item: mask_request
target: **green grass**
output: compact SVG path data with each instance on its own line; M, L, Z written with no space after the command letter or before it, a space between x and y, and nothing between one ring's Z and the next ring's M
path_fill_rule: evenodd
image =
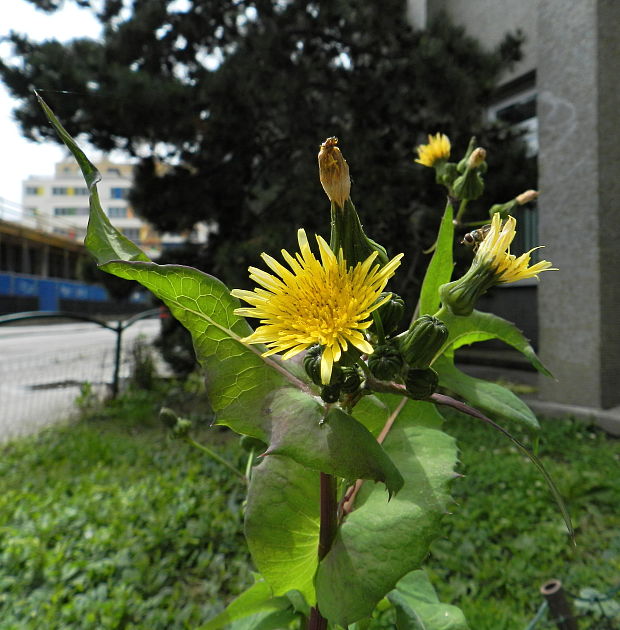
M542 600L539 591L541 584L552 578L561 579L566 589L574 594L587 586L605 592L620 584L620 442L591 427L569 420L544 420L539 454L567 503L576 532L576 548L571 545L559 511L535 467L517 451L506 438L472 419L456 414L446 423L445 429L457 438L461 451L460 471L467 476L453 484L455 503L452 516L446 519L446 535L435 543L427 567L442 601L454 603L463 609L472 628L479 630L523 630L534 616ZM585 618L579 628L597 627Z
M116 404L117 422L98 420L46 431L35 438L14 443L2 450L0 464L0 626L3 630L144 628L148 630L194 628L217 612L252 580L241 529L244 487L225 470L185 443L169 441L160 427L138 427L135 419L149 420L155 415L152 397L140 393ZM221 454L242 465L235 445L215 447ZM127 411L136 412L131 422L122 420Z
M0 629L7 630L196 629L252 581L242 533L243 484L218 465L183 442L170 441L156 421L156 408L188 397L185 391L168 390L155 394L137 392L123 398L78 424L46 431L37 437L13 443L0 451ZM620 465L620 442L596 430L571 421L545 421L540 454L567 501L577 532L577 549L572 549L558 510L536 469L500 435L472 419L453 415L445 428L460 441L463 478L453 482L454 514L445 520L445 536L435 543L427 567L442 600L462 606L473 630L524 630L540 604L539 585L549 578L560 578L572 593L589 586L604 592L620 581ZM235 438L227 441L220 431L201 429L201 439L242 469L244 460ZM187 412L200 422L201 413L194 409Z

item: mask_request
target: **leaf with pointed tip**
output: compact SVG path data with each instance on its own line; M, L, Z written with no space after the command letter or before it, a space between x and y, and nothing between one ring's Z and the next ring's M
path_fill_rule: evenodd
M547 376L553 376L539 359L529 341L519 329L512 323L496 315L475 310L468 316L455 316L447 310L442 311L441 318L449 329L449 335L444 347L451 347L455 349L467 344L492 339L500 339L523 354L538 371Z
M439 535L441 519L445 513L449 501L448 484L454 477L453 469L457 459L457 451L454 439L441 431L428 425L436 426L442 421L433 403L409 401L402 407L398 418L384 442L384 448L405 478L405 483L401 491L387 504L384 493L368 484L363 485L357 497L355 510L349 514L338 531L331 549L319 565L316 582L319 609L327 619L344 627L371 614L375 606L396 584L402 577L419 566L428 553L430 542ZM335 589L333 584L344 584L344 588Z
M427 270L421 289L419 307L419 315L434 314L440 306L439 287L450 281L453 270L453 250L454 230L452 206L449 202L446 206L439 230L435 250Z
M94 256L100 265L113 260L133 260L148 261L149 259L135 244L112 226L100 203L96 185L101 179L100 173L57 119L53 112L41 97L36 93L38 101L52 125L61 139L74 156L81 170L90 193L90 214L85 245Z
M398 582L395 589L388 594L388 598L396 608L397 617L396 630L468 630L468 626L462 611L455 606L441 603L424 570L417 570L408 574Z
M456 367L450 358L443 356L436 360L433 366L439 375L439 384L462 397L474 407L478 408L494 416L513 421L531 431L537 432L540 428L537 418L527 405L511 391L506 388L491 382L469 376Z

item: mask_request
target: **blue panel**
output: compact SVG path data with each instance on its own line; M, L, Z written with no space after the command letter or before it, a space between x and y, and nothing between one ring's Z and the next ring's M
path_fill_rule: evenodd
M51 280L41 280L39 284L39 310L53 311L58 310L57 283Z
M30 278L21 276L16 276L14 280L13 289L14 295L25 296L37 296L38 292L38 279L34 278Z
M12 295L12 276L8 274L0 274L0 295Z

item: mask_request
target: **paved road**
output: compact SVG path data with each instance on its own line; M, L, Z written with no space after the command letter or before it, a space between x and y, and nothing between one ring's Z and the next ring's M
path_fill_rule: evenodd
M74 400L79 395L81 383L88 382L101 389L112 381L116 335L111 331L86 323L72 323L29 326L0 326L0 443L17 436L33 432L42 427L66 418L75 412ZM121 376L127 375L129 352L136 339L141 336L150 341L158 334L160 325L157 319L138 321L123 333L123 360Z

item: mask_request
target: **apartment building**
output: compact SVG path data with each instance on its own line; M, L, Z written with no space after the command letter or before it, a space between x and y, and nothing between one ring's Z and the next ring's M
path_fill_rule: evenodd
M54 176L31 176L23 182L22 201L26 222L41 230L48 231L81 241L85 235L89 213L89 193L77 164L72 157L55 164ZM102 207L115 226L128 238L146 250L147 254L156 256L162 249L162 240L159 234L153 230L151 226L134 213L128 201L128 197L132 182L133 165L129 163L116 163L106 159L95 164L102 175L102 180L97 186Z

